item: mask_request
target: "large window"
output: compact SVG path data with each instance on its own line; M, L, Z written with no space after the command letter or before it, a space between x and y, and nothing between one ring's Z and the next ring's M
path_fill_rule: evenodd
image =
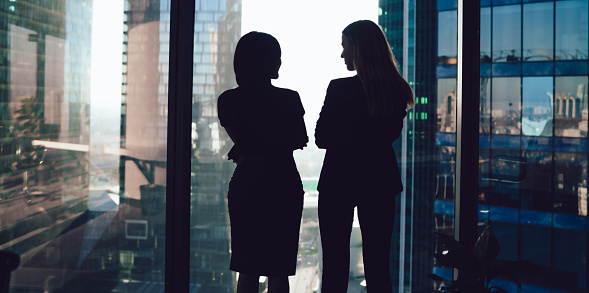
M104 292L161 292L167 286L186 285L191 292L234 292L238 275L228 269L231 252L230 226L226 197L234 165L226 156L233 143L218 122L216 100L221 92L236 86L232 65L234 49L240 36L255 29L273 34L282 45L282 67L275 85L297 90L302 98L310 144L305 150L295 152L296 163L303 180L305 199L296 276L290 278L292 293L312 292L320 287L321 255L317 215L317 182L324 153L311 140L329 80L350 75L341 59L341 29L357 19L374 19L381 26L397 59L399 68L416 93L416 106L408 112L402 136L394 143L405 190L397 197L396 220L391 257L391 272L396 292L431 292L441 285L426 276L432 272L451 279L454 271L435 262L433 252L442 252L434 232L452 235L467 219L481 227L491 224L501 246L497 262L529 259L541 267L538 275L521 277L523 292L588 292L588 202L587 190L589 43L589 6L586 0L480 0L480 39L465 39L467 43L480 41L480 78L479 137L461 138L480 143L478 152L478 195L478 220L455 217L460 205L458 160L463 157L456 142L466 117L461 111L460 63L458 0L375 0L343 5L337 1L302 5L297 1L257 0L194 0L194 30L188 30L194 42L182 43L187 37L173 28L186 28L186 14L172 12L180 0L70 1L10 0L0 4L0 238L0 249L19 253L22 263L12 275L12 292ZM180 110L171 106L178 100L191 102L191 114L183 122L190 135L190 166L179 172L167 158L182 148L171 143L176 125L170 122ZM360 231L356 221L352 234L349 292L364 292ZM173 204L189 207L183 232L171 228L167 209ZM186 232L186 259L166 258L172 246L165 237ZM168 264L185 263L188 284L169 284ZM172 187L166 181L186 173L186 194L165 193ZM179 43L191 51L192 65L177 59ZM494 284L513 292L518 288L511 280L499 278ZM188 84L189 92L177 91L179 79ZM192 75L178 76L179 71L191 69ZM261 293L267 286L266 279L260 278ZM351 159L361 158L363 154L350 154Z
M110 2L74 1L6 1L2 6L0 41L3 66L1 70L0 123L0 249L16 252L21 256L20 266L12 275L12 288L28 292L79 292L93 288L98 292L135 292L148 283L155 290L164 288L165 183L166 169L168 36L165 32L167 4L140 1Z
M481 16L481 77L490 75L491 93L483 89L486 81L481 83L481 109L490 101L490 137L482 124L480 138L479 209L482 222L491 223L501 245L498 261L531 260L539 266L541 273L534 277L527 276L523 286L523 290L554 292L587 292L587 264L586 260L587 206L587 25L587 1L525 1L519 4L500 1L482 1ZM492 45L493 54L489 71L484 63L489 40ZM512 289L517 286L501 279L496 283ZM570 242L576 253L563 248L564 242ZM569 257L568 265L563 264L562 257ZM559 276L542 280L542 275ZM486 19L490 9L492 24ZM518 49L521 41L522 47L521 59Z

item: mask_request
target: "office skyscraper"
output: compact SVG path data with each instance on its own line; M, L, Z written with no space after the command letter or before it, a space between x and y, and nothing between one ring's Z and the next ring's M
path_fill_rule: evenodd
M587 142L587 98L588 14L587 1L481 1L480 57L481 69L479 160L479 225L492 224L501 246L498 262L529 259L539 265L542 271L536 276L521 276L524 290L554 292L585 292L587 288ZM410 45L414 39L414 49L402 55L415 69L406 75L414 84L416 103L413 116L409 116L408 155L407 180L413 180L407 189L407 222L404 260L406 272L411 271L411 281L404 284L405 291L434 286L425 276L433 272L451 278L451 270L434 265L432 254L436 249L433 231L452 234L454 227L454 191L455 169L457 49L457 2L450 0L432 2L417 1L380 1L381 14L379 21L393 47L397 47L401 28L414 32L414 38L404 38ZM516 285L499 279L496 284L508 290ZM414 9L409 15L399 16L402 8ZM564 249L566 243L572 248Z

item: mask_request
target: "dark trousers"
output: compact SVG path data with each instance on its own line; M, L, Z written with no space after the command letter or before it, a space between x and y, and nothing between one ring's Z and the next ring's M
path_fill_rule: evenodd
M392 292L390 265L391 240L394 223L395 205L394 196L384 196L378 200L357 202L353 199L363 195L342 193L320 192L319 197L319 224L323 254L322 293L347 293L350 259L350 238L352 227L354 206L357 206L363 245L362 249L363 253L364 267L367 290L370 293Z

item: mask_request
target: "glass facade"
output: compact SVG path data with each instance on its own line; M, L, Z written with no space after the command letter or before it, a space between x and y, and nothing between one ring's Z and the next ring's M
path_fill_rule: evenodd
M480 66L479 157L479 227L492 223L501 246L498 262L528 259L542 267L538 276L521 276L523 292L587 292L587 215L586 210L587 138L587 23L588 13L586 1L498 1L481 1L480 16ZM393 239L406 245L400 249L402 256L393 257L393 276L399 274L402 285L396 284L399 292L421 292L432 290L440 285L419 274L418 267L448 278L452 278L452 270L434 264L433 254L440 248L434 244L434 232L454 234L456 146L457 114L456 110L457 70L457 0L438 0L436 6L416 0L402 1L380 1L381 8L390 7L391 3L415 8L407 20L413 24L391 23L386 17L379 18L379 24L390 31L408 29L414 33L414 39L404 39L411 52L394 51L396 55L403 54L402 60L412 64L414 69L409 73L416 95L416 105L408 117L408 136L402 147L407 150L404 160L409 163L400 167L411 180L406 192L410 199L400 209L406 209L406 221L399 221L405 236ZM496 284L508 290L517 290L515 283L498 279ZM575 249L561 250L568 241ZM428 205L429 195L434 195L434 204ZM568 265L564 265L563 257L569 259Z
M192 145L190 241L190 277L191 283L198 284L203 292L233 292L236 282L236 274L229 270L230 252L230 232L227 205L227 196L228 184L236 165L226 157L233 144L219 122L217 115L217 97L225 90L236 87L233 69L233 55L235 47L241 35L241 0L202 0L196 1L195 14L194 50L192 109Z
M523 292L587 292L587 220L586 205L587 143L586 139L587 35L587 1L495 1L481 1L480 62L479 193L479 225L483 226L491 223L501 245L498 262L529 259L541 267L538 276L521 276ZM436 137L446 136L453 131L455 116L451 115L450 92L453 74L445 62L437 62L437 98L439 126ZM438 27L449 27L446 15L457 12L452 5L438 5ZM454 207L436 198L436 218L454 215ZM498 279L496 284L509 290L517 290L515 283ZM448 149L447 143L455 145L455 137L444 140L435 141L440 149ZM448 47L446 39L439 36L438 41L438 54ZM561 250L568 241L575 249ZM448 28L439 29L440 34L447 34ZM562 257L571 261L564 267ZM434 271L443 272L443 268L434 267ZM442 155L438 164L443 165Z
M5 1L0 4L0 39L2 56L0 108L0 235L0 249L16 252L21 256L20 267L12 273L11 286L13 292L136 292L164 289L165 201L167 110L166 71L168 44L168 35L160 32L162 5L153 1L126 1L118 4L88 1L26 1Z

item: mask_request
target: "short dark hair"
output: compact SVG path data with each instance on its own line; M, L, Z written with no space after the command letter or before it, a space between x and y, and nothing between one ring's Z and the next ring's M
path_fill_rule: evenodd
M275 75L281 58L281 49L277 40L269 34L255 31L252 31L241 37L236 47L235 51L233 64L237 82L240 86L272 79Z

